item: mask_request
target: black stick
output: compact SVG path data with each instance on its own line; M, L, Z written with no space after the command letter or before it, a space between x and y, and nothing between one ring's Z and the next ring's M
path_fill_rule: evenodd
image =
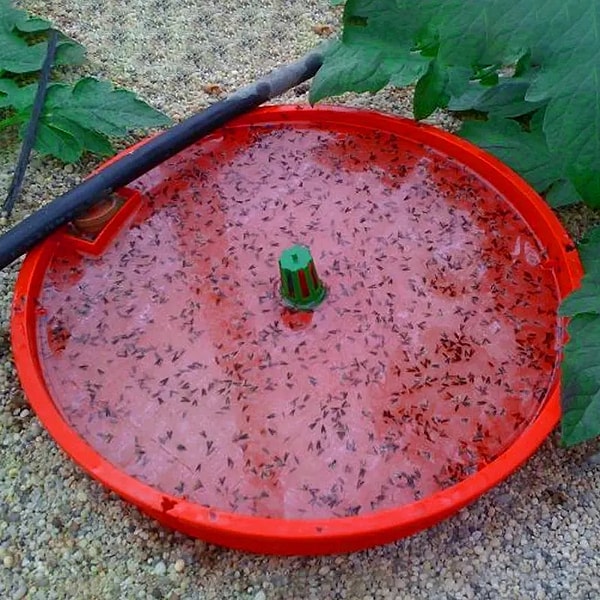
M34 145L38 129L39 123L45 100L52 67L56 53L58 38L58 32L55 30L51 30L47 48L47 51L40 75L31 115L21 148L17 164L14 172L9 191L2 207L2 211L7 217L11 214L16 200L19 195L22 188L24 178L30 155Z
M211 106L205 110L155 137L134 151L123 157L34 213L0 237L0 269L4 268L21 255L29 250L48 235L109 195L226 123L314 76L322 64L322 55L317 49L292 64L277 69L263 79L237 92L230 97Z

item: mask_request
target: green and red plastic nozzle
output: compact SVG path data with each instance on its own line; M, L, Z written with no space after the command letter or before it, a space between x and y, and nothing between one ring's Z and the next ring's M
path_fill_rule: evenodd
M308 248L301 245L295 245L283 251L279 259L280 283L280 291L283 301L287 306L300 310L309 310L319 305L323 300L326 294L326 290L317 273L314 261Z

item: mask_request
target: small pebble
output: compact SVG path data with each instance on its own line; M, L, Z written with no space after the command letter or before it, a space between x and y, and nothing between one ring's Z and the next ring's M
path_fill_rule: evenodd
M266 600L266 595L264 591L263 590L259 590L254 596L254 600Z
M177 573L182 573L185 568L185 561L182 559L177 559L174 565L174 568Z
M598 452L587 457L586 461L588 464L596 466L596 465L600 465L600 452Z
M21 600L26 597L28 590L27 585L26 587L25 583L21 583L19 587L17 589L12 596L11 600Z
M165 565L164 561L159 561L155 566L153 570L154 574L160 576L162 576L166 574L167 570L166 563Z

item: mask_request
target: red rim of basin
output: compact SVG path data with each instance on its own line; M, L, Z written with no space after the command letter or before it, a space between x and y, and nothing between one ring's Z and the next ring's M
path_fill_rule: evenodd
M358 516L327 519L289 520L251 516L211 509L161 492L128 475L107 461L78 435L60 414L47 388L39 360L35 324L36 304L45 271L65 230L60 230L28 254L19 275L14 294L11 334L17 371L26 394L41 422L66 453L92 477L166 526L213 543L247 551L282 555L342 553L386 543L411 534L433 525L473 501L507 477L532 455L556 425L560 416L559 384L556 376L536 417L509 448L489 464L457 484L411 504ZM526 182L498 160L462 139L423 124L375 112L334 107L267 106L231 121L225 128L267 124L350 124L354 130L380 130L406 137L448 156L481 176L504 197L511 199L512 208L521 215L548 254L561 298L578 286L583 271L574 244L548 206ZM101 251L129 215L120 212L95 240L96 252ZM118 155L130 154L135 146Z

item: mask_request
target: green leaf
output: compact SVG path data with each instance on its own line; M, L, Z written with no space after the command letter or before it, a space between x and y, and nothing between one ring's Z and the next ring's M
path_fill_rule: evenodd
M380 68L381 57L376 51L359 53L355 50L339 42L331 45L327 53L329 58L327 68L321 67L315 76L312 83L309 98L311 105L324 98L341 94L350 89L360 92L375 92L387 84L390 76ZM331 71L335 72L335 77L331 76Z
M445 107L450 97L447 91L449 77L447 71L439 64L438 60L432 60L429 66L427 73L419 79L415 89L413 110L415 118L418 120L426 118L438 108Z
M163 125L170 122L169 118L137 98L132 92L113 88L109 82L86 77L73 86L60 83L53 83L48 86L46 100L41 117L35 148L42 154L54 156L66 162L75 162L86 151L102 156L109 156L114 152L108 137L121 137L136 129L142 129ZM0 106L14 106L23 116L23 121L27 121L33 105L37 84L20 87L11 80L0 79L0 100ZM23 138L24 127L20 133Z
M12 80L3 78L0 78L0 108L8 107L12 105L11 98L14 94L18 93L19 86Z
M69 120L86 129L92 130L107 136L123 136L133 130L165 125L171 120L136 97L132 92L121 89L114 89L110 82L93 78L84 78L71 87L65 84L55 84L49 87L43 114L46 121L51 124L56 118Z
M517 172L539 192L544 194L546 201L554 208L575 204L582 200L579 189L574 184L572 174L566 172L559 156L555 155L548 147L542 129L543 109L533 114L528 131L513 119L499 118L494 116L485 121L465 121L460 131L460 135L483 148L494 155ZM596 197L600 200L600 190ZM584 181L589 184L589 180ZM586 191L590 191L589 186Z
M532 70L532 60L531 51L527 50L517 61L515 65L514 77L517 78L528 75Z
M429 61L417 54L408 52L403 62L395 65L381 62L381 54L375 48L368 52L360 52L351 45L347 45L338 41L331 44L326 53L329 58L327 68L321 67L313 80L310 92L310 102L313 104L324 98L341 94L350 89L359 92L375 92L382 88L389 83L396 86L401 87L415 82L427 69ZM335 72L335 77L331 76L331 72Z
M567 179L559 179L552 183L550 187L544 191L544 196L549 205L554 208L564 207L582 202L582 198L581 196L571 181Z
M50 30L51 24L46 20L30 16L26 12L13 8L9 0L0 0L0 70L18 74L34 72L41 69L47 50L47 43L38 41L30 44L31 34L36 34L39 41L39 35ZM83 47L65 36L61 36L57 49L55 62L60 65L73 64L82 64L85 53Z
M600 304L598 291L600 293L600 227L596 227L587 233L578 245L579 255L585 270L585 275L582 280L580 288L571 293L562 303L559 312L562 316L572 316L585 313L591 313L600 315Z
M317 78L318 98L347 91L375 90L392 82L390 73L413 61L410 50L416 48L434 59L441 69L469 68L485 83L495 83L497 66L517 64L514 81L502 78L486 92L480 82L458 93L448 85L445 91L453 94L448 107L459 110L479 110L495 116L518 117L544 106L543 134L553 162L557 163L559 175L553 183L569 181L578 194L592 207L600 204L600 28L600 3L596 0L481 0L469 2L462 0L348 0L345 9L341 49L331 56L327 55ZM427 114L433 107L445 104L441 87L444 77L428 68L419 75L416 114ZM516 170L527 171L528 165Z
M41 42L31 45L21 38L11 33L3 32L0 28L0 69L11 73L20 74L33 72L41 69L47 52L47 42ZM85 61L85 51L82 46L68 39L62 39L57 46L55 64L60 65L78 65Z
M499 80L499 76L497 72L490 72L484 75L479 78L482 85L487 86L494 86L498 84Z
M108 138L104 135L88 128L82 127L71 119L54 116L52 120L52 126L57 129L70 135L81 143L83 149L99 156L110 156L114 153L114 149ZM41 120L45 123L45 117Z
M83 151L83 146L81 142L69 133L44 122L40 121L38 125L38 129L34 148L43 155L52 155L66 162L75 162L80 158Z
M113 88L109 82L85 77L73 86L55 82L48 86L46 100L42 113L35 148L42 154L54 156L66 162L75 162L86 151L102 156L111 156L114 151L108 137L121 137L134 130L163 125L170 122L169 118L140 100L131 92ZM37 84L20 87L12 80L0 78L0 107L10 106L16 109L23 122L27 122L33 106ZM23 138L25 128L20 131Z
M131 92L121 89L114 89L109 82L91 78L80 79L74 86L61 83L50 83L39 122L34 148L43 155L52 155L65 162L73 162L79 159L85 151L102 156L109 156L115 152L108 137L123 137L133 130L169 124L169 118L140 100ZM50 23L14 8L9 0L0 0L0 72L29 73L41 69L47 50L47 42L29 43L51 29ZM24 137L31 115L37 89L37 83L21 86L10 76L0 77L0 108L5 118L0 121L0 129L20 125L19 136ZM82 46L60 34L55 60L55 64L79 64L85 59L85 52Z
M517 121L493 117L486 121L465 121L459 134L493 154L512 168L528 181L537 191L542 192L548 188L563 175L559 161L551 154L541 131L526 132Z
M562 368L562 404L561 441L564 446L571 446L592 439L600 435L600 362L600 316L580 315L572 320L568 330L571 336L583 323L588 331L584 336L585 340L583 344L575 340L569 344L565 351ZM594 342L590 341L593 335Z
M595 227L587 232L584 238L579 242L578 247L579 255L587 274L596 277L596 273L600 279L600 227Z
M490 87L477 82L472 82L462 96L453 96L447 105L450 110L462 111L473 110L484 112L496 117L515 117L528 114L543 106L544 102L529 102L525 100L525 95L530 85L530 80L522 78L507 78L500 80L497 85Z
M450 67L465 67L470 69L480 65L506 64L521 58L529 46L529 41L541 35L543 29L540 25L533 31L519 25L524 22L530 25L537 13L542 16L553 15L554 8L545 10L543 6L536 12L531 10L531 0L484 0L468 3L461 0L395 0L349 0L345 5L342 45L355 50L351 55L357 69L361 70L361 53L371 61L374 53L378 53L382 71L394 70L394 63L400 63L409 59L410 51L415 48L422 50L428 57L437 56L441 63ZM337 78L337 70L346 68L338 59L336 68L329 68L330 57L326 55L323 67L328 73L328 77ZM350 80L345 91L355 91Z
M567 297L563 302L560 309L560 314L565 315L573 315L587 313L596 314L600 314L600 280L595 276L586 276L582 282L582 286Z
M461 96L468 91L470 84L470 80L472 73L471 69L464 67L447 67L448 77L447 90L451 97Z
M13 73L26 73L39 70L41 68L46 52L47 44L44 42L30 45L23 39L11 33L0 29L0 70L7 71Z
M572 166L569 165L566 171L574 187L581 196L585 198L588 205L593 208L600 208L600 170L582 168L576 165Z
M414 49L419 52L423 56L429 58L436 58L439 51L439 37L437 32L426 26L417 32L417 36L415 42Z
M46 31L51 28L51 24L47 21L43 19L36 17L28 17L21 19L15 23L15 27L20 31L25 33L42 32Z
M363 92L375 92L389 84L400 86L410 85L415 82L427 71L430 59L414 51L412 35L417 33L427 21L423 15L411 20L418 12L414 7L410 8L404 18L397 19L398 14L392 2L368 3L355 0L347 0L344 10L344 32L341 40L331 45L326 50L324 63L313 80L309 99L313 104L326 97L338 95L348 91ZM366 4L374 4L373 9Z
M0 29L3 28L9 30L16 28L24 32L35 32L44 31L50 28L50 23L43 19L31 16L25 11L15 8L11 0L0 0Z
M19 22L26 18L27 14L22 11L15 8L14 7L11 0L0 0L0 29L6 28L11 29Z
M31 108L33 104L37 88L37 84L31 84L24 86L18 86L14 80L6 78L0 78L0 103L0 107L12 107L18 111L23 111Z
M580 255L585 271L580 288L571 293L562 303L559 311L561 315L572 317L568 327L569 341L565 347L562 368L562 404L563 408L562 431L562 442L567 446L600 436L600 226L589 232L579 245Z
M55 58L55 65L80 65L84 63L86 58L86 52L84 47L77 43L67 38L64 38L58 42Z
M73 163L80 159L83 153L87 151L102 156L110 156L115 152L107 137L92 130L81 127L68 119L56 118L50 123L47 118L42 117L38 125L38 130L34 147L40 154L54 156L67 163ZM24 136L27 124L24 124L19 133Z

